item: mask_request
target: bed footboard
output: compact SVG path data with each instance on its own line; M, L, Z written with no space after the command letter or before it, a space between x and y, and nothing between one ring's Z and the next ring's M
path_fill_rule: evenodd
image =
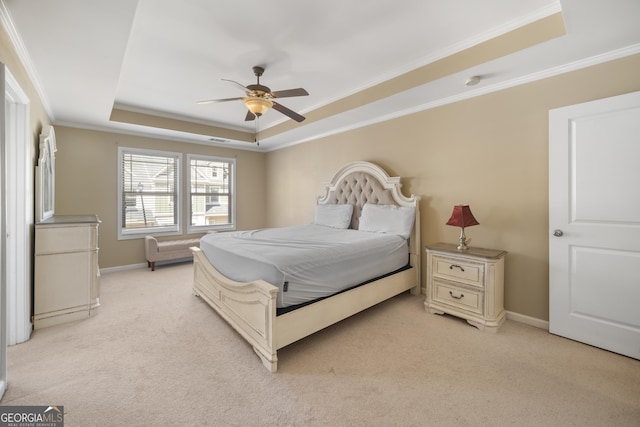
M194 270L193 293L202 298L206 302L252 345L254 350L261 359L266 368L273 372L277 371L277 349L274 345L274 326L276 315L276 300L278 288L262 280L240 283L231 280L220 274L209 262L199 248L191 247L194 258Z

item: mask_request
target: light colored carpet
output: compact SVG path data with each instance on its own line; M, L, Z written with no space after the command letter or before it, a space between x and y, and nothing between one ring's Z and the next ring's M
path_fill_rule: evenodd
M420 297L404 294L280 350L278 373L269 374L248 344L200 299L191 294L192 264L161 266L154 272L142 269L102 275L100 313L93 318L35 331L30 341L8 348L8 389L1 405L64 405L66 426L479 426L640 426L640 361L574 342L517 322L507 321L498 334L483 333L454 317L426 314Z

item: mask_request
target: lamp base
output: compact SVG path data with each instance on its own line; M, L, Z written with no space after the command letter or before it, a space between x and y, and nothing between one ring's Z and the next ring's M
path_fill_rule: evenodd
M461 233L459 239L459 245L457 246L457 250L459 251L463 251L468 250L467 241L464 231L464 227L461 227Z

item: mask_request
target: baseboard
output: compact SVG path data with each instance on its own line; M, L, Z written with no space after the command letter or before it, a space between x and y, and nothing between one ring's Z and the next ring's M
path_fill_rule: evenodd
M136 269L143 268L148 268L146 261L145 263L135 264L126 265L122 266L118 266L106 268L101 268L100 270L100 274L112 273L113 272L123 271Z
M134 264L104 268L100 268L100 273L103 274L121 271L132 270L142 268L149 268L147 262L143 262L145 263ZM164 265L167 265L179 263L192 262L192 258L181 258L183 259L169 260L156 262L156 267Z
M507 319L515 321L549 331L549 322L544 320L535 318L521 314L513 312L507 311Z

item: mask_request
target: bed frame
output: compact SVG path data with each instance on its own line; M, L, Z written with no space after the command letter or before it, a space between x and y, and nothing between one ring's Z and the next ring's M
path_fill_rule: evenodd
M339 171L328 185L324 196L318 198L318 204L354 204L354 210L351 227L357 229L361 210L364 203L389 204L414 207L416 211L415 222L409 243L409 268L383 278L301 307L280 315L276 315L276 299L278 288L262 280L243 283L236 282L225 277L214 268L198 247L191 248L194 256L194 272L193 293L205 301L240 334L249 342L268 370L276 373L278 360L277 350L409 289L412 294L419 295L421 290L420 263L420 227L419 196L405 197L400 191L401 185L399 177L390 177L383 169L372 163L359 161L348 164Z

